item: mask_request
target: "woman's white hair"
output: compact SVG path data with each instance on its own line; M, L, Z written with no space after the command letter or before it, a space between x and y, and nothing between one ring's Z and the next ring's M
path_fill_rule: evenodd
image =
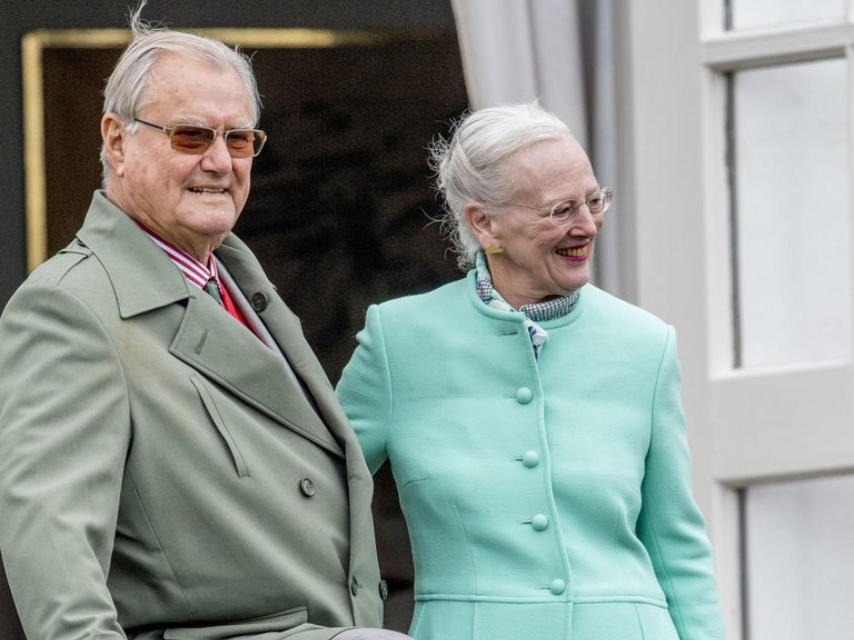
M103 114L114 113L126 124L129 131L133 133L139 125L133 121L147 101L156 99L156 96L148 96L146 91L154 64L162 54L176 54L190 57L213 65L219 68L233 68L244 84L252 113L252 126L256 126L260 115L261 104L256 81L252 70L250 58L239 50L239 46L232 49L219 41L197 35L154 26L141 19L141 13L147 1L143 0L128 19L132 33L132 41L124 51L107 81L104 93ZM104 179L108 177L110 169L102 146L101 157Z
M474 201L489 205L505 204L513 192L513 179L506 173L504 160L521 149L539 141L573 136L570 129L557 117L541 108L536 101L531 103L486 108L465 114L453 124L450 139L438 138L430 147L430 165L436 176L435 185L444 198L445 210L442 225L458 257L458 265L464 269L472 266L480 244L472 232L464 215L465 204Z

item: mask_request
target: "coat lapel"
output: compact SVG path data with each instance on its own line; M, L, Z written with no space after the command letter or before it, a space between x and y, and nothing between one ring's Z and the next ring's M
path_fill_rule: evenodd
M376 562L373 526L370 507L373 493L373 482L356 437L319 362L304 337L299 320L284 303L266 277L254 256L242 242L232 234L216 252L258 314L313 397L325 423L345 451L350 509L351 557L350 574L370 575Z
M282 370L284 363L254 335L231 317L202 291L190 286L162 250L149 240L130 218L99 191L94 194L83 228L77 234L80 242L89 247L108 273L116 296L121 317L125 319L178 302L185 304L183 319L169 348L171 353L207 377L226 388L242 400L284 425L337 455L343 455L342 448L317 415L302 391ZM241 282L243 274L232 273L244 292L266 291L272 300L279 300L258 264L256 268L247 270L248 284ZM299 321L288 311L287 324L292 317L298 330ZM274 334L274 338L285 348L282 336Z
M265 275L257 260L241 241L232 234L215 253L222 261L276 341L293 369L305 385L315 402L323 420L340 443L346 443L353 434L345 415L338 402L333 389L321 365L305 339L299 319L285 304Z
M298 384L288 378L283 369L285 364L279 356L267 347L251 332L231 317L203 291L193 292L190 296L181 326L169 349L173 354L253 407L337 455L343 455L342 450L312 408Z
M319 445L338 455L343 455L343 451L318 417L296 382L287 376L282 359L243 326L225 313L206 293L192 291L189 299L182 323L170 347L170 352L247 403Z
M96 191L92 200L83 225L77 234L78 241L90 249L104 267L110 279L117 301L121 318L126 319L186 299L189 295L188 286L183 276L159 248L151 242L130 218L121 210L110 202L102 191Z
M350 576L367 576L378 579L370 506L373 483L357 441L323 370L304 338L299 320L278 296L251 251L235 236L229 236L216 252L279 346L317 404L320 417L306 398L301 387L283 373L281 357L269 349L252 333L231 318L204 293L189 285L165 254L147 238L126 214L109 202L102 192L96 192L78 239L103 265L111 280L122 318L128 318L176 303L185 306L182 320L169 348L172 354L259 411L337 455L345 455L349 496L350 528ZM357 618L372 617L374 612L357 611Z

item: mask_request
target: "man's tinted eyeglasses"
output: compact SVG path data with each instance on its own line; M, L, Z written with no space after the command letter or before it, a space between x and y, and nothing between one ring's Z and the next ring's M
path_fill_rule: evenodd
M134 121L162 132L169 136L171 145L174 150L185 153L200 155L205 153L213 143L218 135L222 135L231 158L245 158L258 156L268 138L263 130L248 128L232 129L221 132L219 130L197 125L180 124L169 127L158 125L135 117Z

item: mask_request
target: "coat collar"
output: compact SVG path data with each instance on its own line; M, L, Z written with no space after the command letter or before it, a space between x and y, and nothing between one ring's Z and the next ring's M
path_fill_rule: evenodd
M213 301L190 285L161 249L148 239L127 214L110 202L102 191L97 191L77 237L103 265L115 292L121 317L125 319L178 302L185 305L181 323L169 348L174 355L270 417L337 455L345 457L349 490L351 541L350 575L369 576L378 580L370 505L373 483L354 435L320 364L303 336L299 320L279 297L254 255L237 237L231 234L215 252L258 314L315 400L320 417L298 388L290 388L277 356L254 336L215 307ZM367 615L363 604L355 622Z
M522 312L511 308L510 310L501 309L491 306L483 301L480 296L478 290L477 273L475 269L470 269L463 280L458 281L466 290L466 295L471 303L478 312L492 319L517 324L524 324L527 316ZM575 322L583 313L586 303L587 294L584 292L596 288L589 283L578 289L578 297L570 312L556 318L536 323L547 330L559 328Z
M352 436L352 431L323 368L305 339L299 318L288 308L264 273L262 267L248 247L232 233L214 253L222 262L262 320L279 346L293 370L302 381L315 400L317 409L329 429L339 442L346 443Z
M124 319L188 298L190 294L186 280L160 248L153 243L133 221L130 217L107 198L104 192L99 190L95 192L82 227L77 234L77 238L92 251L107 272L117 299L120 315Z
M172 353L262 411L336 454L342 455L341 447L297 386L284 394L280 358L257 338L217 308L207 295L190 285L164 252L144 234L129 216L111 202L102 191L96 191L78 238L102 264L112 284L123 320L178 302L183 302L185 309L182 322L170 347ZM336 411L337 403L330 401L331 388L319 364L304 339L299 320L281 300L252 252L231 233L215 252L267 326L291 365L315 397L330 427L342 443L346 438L346 423Z

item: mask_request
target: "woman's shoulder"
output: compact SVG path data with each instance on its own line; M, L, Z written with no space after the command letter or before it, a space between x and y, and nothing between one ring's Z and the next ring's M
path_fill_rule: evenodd
M652 336L662 336L668 332L670 326L665 321L646 310L611 294L591 284L586 284L582 291L585 307L585 315L587 320L597 323L604 323L615 325L622 333Z

